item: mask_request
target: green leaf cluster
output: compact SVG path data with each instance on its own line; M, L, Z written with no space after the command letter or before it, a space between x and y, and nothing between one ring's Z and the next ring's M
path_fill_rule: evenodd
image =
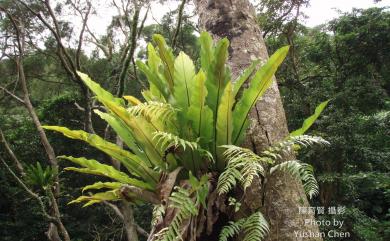
M250 186L254 177L258 175L265 175L263 165L267 163L274 163L282 149L282 145L264 151L260 157L248 150L238 147L243 141L249 124L248 113L271 85L275 73L287 54L289 47L284 47L278 50L262 65L257 60L234 81L227 65L229 41L225 38L214 44L209 33L203 32L199 39L201 48L200 55L201 68L197 71L191 58L181 51L176 58L162 36L154 34L153 43L148 43L148 58L146 62L137 61L138 68L146 77L150 87L142 92L145 103L132 96L117 98L83 73L78 73L84 83L104 107L105 111L95 110L96 114L106 121L127 147L123 148L106 140L98 135L56 126L45 126L46 129L59 132L69 138L81 140L96 148L121 164L125 170L118 170L111 166L92 159L81 157L61 156L83 168L67 167L66 170L102 176L112 179L116 182L99 182L86 186L83 190L108 190L88 196L81 196L70 203L86 202L85 206L104 201L111 201L125 199L136 204L149 200L161 198L160 203L168 201L168 207L177 210L169 226L160 232L162 240L178 240L182 233L180 229L183 222L191 217L197 217L200 206L206 209L206 201L209 194L209 186L208 173L219 173L219 194L226 194L235 186L237 180L246 188ZM261 215L254 214L244 222L242 227L250 240L263 237L268 229L261 219ZM300 132L304 133L316 119L326 104L325 102L304 124ZM120 190L125 185L132 192L130 201ZM143 195L153 195L151 199L144 198ZM307 174L305 178L310 181Z

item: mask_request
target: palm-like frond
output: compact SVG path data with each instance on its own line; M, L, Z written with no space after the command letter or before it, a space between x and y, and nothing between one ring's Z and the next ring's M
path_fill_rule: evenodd
M310 199L314 196L318 194L318 184L314 176L313 172L313 168L311 165L304 163L299 163L301 162L294 160L289 161L283 162L271 168L270 171L271 174L276 171L278 170L283 171L288 173L294 177L301 180L303 184L306 195L308 195Z
M266 236L269 231L269 227L267 222L261 213L262 212L256 212L247 218L243 218L235 222L230 221L228 225L223 228L220 234L219 241L226 241L231 238L241 233L244 235L243 241L257 241L261 240Z

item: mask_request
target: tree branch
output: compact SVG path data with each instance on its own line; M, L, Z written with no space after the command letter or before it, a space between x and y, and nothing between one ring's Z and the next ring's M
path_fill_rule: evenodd
M23 166L10 147L8 142L7 141L1 128L0 129L0 141L4 143L3 144L8 154L14 162L16 167L18 171L21 176L24 176L25 174Z
M179 8L178 16L177 21L177 27L176 27L174 35L172 41L172 49L174 49L176 45L178 36L179 34L182 22L184 6L185 6L186 0L182 0L181 4Z
M16 100L24 105L25 105L25 102L23 101L24 100L14 94L10 91L5 88L6 87L0 86L0 89L4 91L6 93L12 97Z
M121 74L120 72L118 83L118 87L117 96L121 97L123 95L124 89L124 85L126 74L135 51L136 46L137 32L137 28L140 10L140 8L137 2L135 2L135 10L134 15L132 20L131 39L130 38L131 44L130 49L122 65Z

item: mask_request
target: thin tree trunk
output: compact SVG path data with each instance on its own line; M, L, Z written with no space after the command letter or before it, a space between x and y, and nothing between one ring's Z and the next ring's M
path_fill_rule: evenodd
M61 234L61 237L62 235L64 241L69 241L71 240L68 232L67 231L67 230L63 224L61 218L61 214L58 207L57 200L53 193L51 189L49 188L47 192L49 197L51 201L54 217L57 219L57 223L56 227Z
M31 102L27 85L25 77L22 58L18 56L17 60L19 79L22 87L23 93L23 99L26 107L32 119L40 138L42 144L48 157L51 166L53 170L58 170L58 164L54 150L48 140L45 132L43 129L39 119ZM54 190L54 194L50 192L53 196L51 199L52 211L51 209L50 214L57 218L58 224L56 225L50 222L47 234L48 238L53 241L61 240L59 238L58 231L60 231L65 241L70 241L68 233L64 225L62 224L56 198L59 194L59 183L58 176L55 177L55 182L53 186Z
M37 114L34 107L31 102L30 98L30 94L28 88L23 63L25 44L24 26L22 25L18 26L18 25L14 18L7 12L6 12L14 27L15 32L16 36L16 41L18 52L19 52L15 59L16 61L16 66L18 73L18 78L20 82L23 94L23 102L27 110L31 117L39 136L48 158L51 166L53 170L58 170L58 164L54 150L47 138L45 131L43 129ZM50 189L51 198L50 196L52 208L49 214L55 217L55 228L52 221L50 224L47 233L48 238L53 241L61 240L59 237L57 228L59 229L65 241L71 241L64 225L62 224L57 202L56 198L58 197L59 193L59 181L58 174L55 178L55 181L53 185L54 193Z
M13 161L18 171L18 173L20 176L24 176L25 174L24 169L22 164L16 156L10 147L1 128L0 129L0 142L3 142L5 148L7 152Z
M135 223L133 210L129 203L127 201L123 201L121 207L121 211L123 215L123 221L125 228L126 236L128 241L138 241L138 235Z
M215 39L226 37L230 40L230 57L229 62L234 78L255 59L267 60L268 55L261 31L256 21L254 9L248 0L195 0L201 27L211 33ZM303 190L302 184L288 175L278 172L272 175L267 182L260 186L257 180L247 192L242 208L246 215L258 209L262 210L270 224L270 232L267 240L278 240L282 241L303 240L295 232L319 232L317 226L304 226L305 219L314 219L312 214L299 214L299 207L308 206L308 202ZM245 145L257 152L274 143L281 140L287 136L288 132L284 110L276 81L274 81L271 87L257 104L250 114L251 124ZM320 238L307 238L304 240L323 240Z

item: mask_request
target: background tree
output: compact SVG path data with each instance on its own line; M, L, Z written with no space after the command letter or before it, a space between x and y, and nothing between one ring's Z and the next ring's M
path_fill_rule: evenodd
M388 236L388 209L384 208L390 202L385 188L389 186L388 171L389 152L385 129L389 127L389 105L388 86L389 77L387 68L388 60L388 12L383 9L373 8L368 10L355 9L350 13L346 13L326 25L311 29L303 26L299 27L295 36L296 52L296 68L294 71L291 56L287 60L290 64L284 65L279 75L282 96L286 101L286 109L290 128L297 127L313 106L312 103L324 98L333 98L332 105L326 112L326 117L318 123L315 132L326 134L327 138L333 145L323 149L317 154L309 152L304 157L310 159L318 172L321 187L320 196L316 203L322 206L347 206L346 214L336 217L348 223L344 230L353 233L353 240L386 240ZM267 42L271 50L287 43L285 36L268 37ZM324 216L320 219L330 219L335 217ZM297 69L299 78L294 78Z

